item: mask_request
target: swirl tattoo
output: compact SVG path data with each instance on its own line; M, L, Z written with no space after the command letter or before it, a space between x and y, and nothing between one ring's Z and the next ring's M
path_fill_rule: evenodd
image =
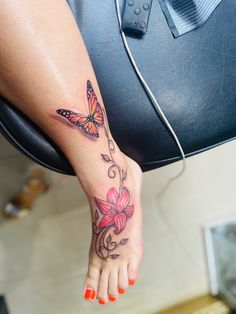
M113 141L110 136L107 117L104 109L99 103L90 81L88 79L87 84L87 94L89 114L84 114L65 109L58 109L56 112L72 124L79 128L79 129L83 134L91 139L97 139L99 135L98 129L103 127L107 141L108 153L102 153L101 157L103 161L109 164L107 175L111 179L115 179L118 175L119 187L118 192L115 187L111 187L107 192L105 200L95 197L96 208L95 213L95 218L92 224L92 229L95 236L95 249L98 256L105 261L118 258L121 255L115 252L117 248L128 243L129 238L124 238L117 242L113 240L112 230L113 230L113 234L118 235L125 229L128 219L131 218L134 212L134 205L130 203L130 194L124 183L127 176L127 171L121 168L114 159L115 150L115 146Z

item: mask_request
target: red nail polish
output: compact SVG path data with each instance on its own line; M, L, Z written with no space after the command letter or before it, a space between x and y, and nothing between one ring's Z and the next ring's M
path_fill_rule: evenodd
M90 298L92 300L94 300L96 295L95 290L92 290L92 292Z
M133 285L137 282L135 280L129 279L129 285Z
M93 289L89 288L88 288L85 290L84 297L86 300L90 299Z
M116 297L115 297L111 295L109 295L109 300L112 302L116 301Z
M99 304L105 304L107 302L103 299L99 299Z
M125 290L120 288L118 288L118 292L121 294L124 294L125 292Z

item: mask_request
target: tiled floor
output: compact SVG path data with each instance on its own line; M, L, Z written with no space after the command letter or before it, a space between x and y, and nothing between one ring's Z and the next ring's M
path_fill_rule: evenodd
M235 162L236 148L235 141L219 148L189 159L188 169L182 178L172 185L162 199L157 199L157 193L164 184L169 176L178 171L179 164L171 165L144 175L142 198L143 209L145 253L137 285L131 288L116 303L103 306L85 302L82 297L82 288L87 265L87 255L90 237L89 209L84 195L76 178L50 172L53 184L49 192L38 199L31 214L23 220L7 222L0 222L0 292L6 295L11 314L84 314L88 313L137 314L152 314L163 308L207 292L209 288L202 235L202 227L205 222L236 211L235 179L236 175ZM0 137L0 199L2 205L21 180L24 170L32 163L14 150L9 153L14 157L1 158L11 148L6 144L3 152Z
M140 294L140 286L131 290L115 304L109 304L105 309L101 305L88 303L83 300L82 295L82 289L84 276L86 272L87 250L89 244L90 232L85 223L89 223L88 218L88 207L72 210L66 213L62 213L49 217L37 219L35 224L34 213L23 222L14 222L10 229L15 231L11 234L11 238L16 240L7 241L6 237L9 235L9 225L1 229L0 234L1 242L0 255L6 257L0 261L1 276L0 278L1 288L6 295L8 299L10 309L13 314L29 313L39 314L43 313L47 314L98 313L145 313L139 310L141 305L143 309L144 300ZM82 235L83 241L80 240Z

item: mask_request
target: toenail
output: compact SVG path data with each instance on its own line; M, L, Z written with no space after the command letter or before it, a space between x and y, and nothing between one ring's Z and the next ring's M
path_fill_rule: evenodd
M120 288L118 288L118 292L121 294L124 294L125 292L125 290Z
M107 302L103 299L99 299L99 304L105 304Z
M117 298L111 295L109 295L109 300L112 302L114 302L116 299Z
M92 300L94 300L96 295L95 290L92 290L92 292L90 298Z
M85 292L84 297L86 300L90 299L94 299L95 297L95 293L94 289L90 288L87 288Z
M136 281L131 279L129 279L129 285L134 285Z

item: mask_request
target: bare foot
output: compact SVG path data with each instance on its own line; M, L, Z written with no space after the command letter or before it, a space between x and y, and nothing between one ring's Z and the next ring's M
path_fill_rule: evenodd
M94 300L98 298L100 304L105 304L108 300L113 301L128 288L128 285L133 285L137 279L139 266L142 256L143 249L142 238L142 220L140 200L142 173L139 165L122 153L111 135L104 107L99 104L91 83L87 79L87 94L89 114L87 115L67 109L59 109L55 111L79 130L84 135L78 139L78 151L76 146L76 153L71 154L69 148L68 156L87 195L90 204L92 221L92 229L93 233L90 250L88 270L84 288L84 297L88 300Z
M142 215L140 201L140 194L142 177L142 173L139 166L132 160L122 154L124 160L123 164L126 169L127 173L119 188L112 187L108 189L106 197L102 199L96 197L89 196L92 216L93 230L93 235L90 249L89 258L88 270L84 286L84 298L91 301L97 298L100 304L106 304L109 299L112 303L118 298L119 294L124 294L129 285L134 285L138 277L139 265L142 258L143 251L142 230Z

